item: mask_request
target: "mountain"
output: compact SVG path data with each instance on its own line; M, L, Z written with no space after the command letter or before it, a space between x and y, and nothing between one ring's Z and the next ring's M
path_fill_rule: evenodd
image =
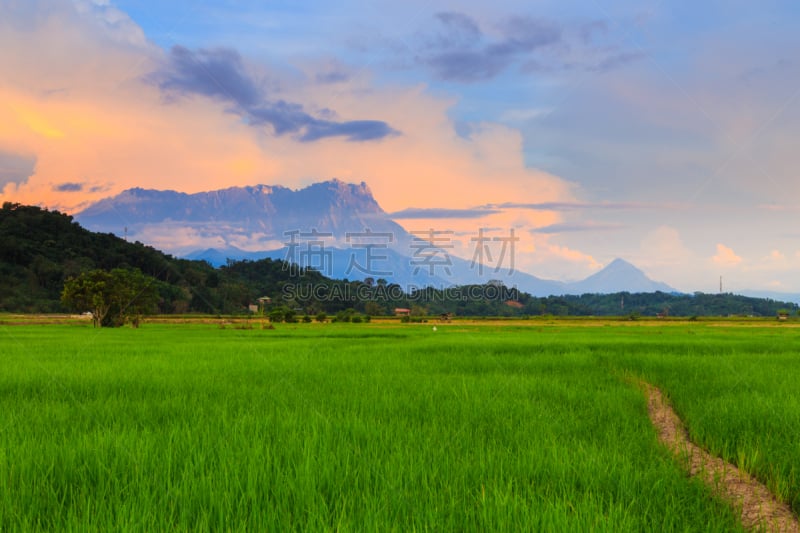
M590 293L672 291L667 285L650 280L637 268L621 260L614 261L602 271L580 282L571 283L542 279L525 272L501 272L449 254L446 249L428 245L395 222L380 206L365 183L350 184L334 179L296 190L280 186L258 185L191 194L134 188L95 203L74 217L79 223L91 230L126 236L179 256L206 261L215 266L225 265L229 260L285 259L319 271L326 276L339 279L363 280L370 277L412 287L480 284L495 280L537 296Z
M649 279L641 270L625 260L617 258L600 271L581 281L567 284L567 294L606 293L624 292L639 293L644 293L660 291L669 293L678 292L666 284Z
M231 188L194 194L134 188L95 203L76 215L75 219L84 227L93 231L108 232L149 243L176 255L185 255L202 248L268 250L279 248L293 240L327 238L344 243L348 232L363 232L367 228L376 233L391 234L394 241L406 242L412 237L381 209L366 184L348 184L334 178L296 191L285 187L263 185ZM311 237L312 229L321 237Z
M74 217L80 224L93 231L113 233L150 244L179 256L204 260L215 266L225 265L228 260L286 259L320 270L325 276L362 280L368 277L381 278L409 287L435 286L440 287L486 282L499 277L505 284L538 295L563 293L563 284L520 272L501 278L489 267L480 274L476 264L447 254L445 250L429 246L422 252L419 240L391 219L379 205L365 183L348 184L334 178L296 191L285 187L260 185L191 194L134 188L95 203ZM432 274L424 254L437 255L430 262L440 261ZM329 261L328 265L314 264L324 256Z
M553 294L566 294L566 285L558 281L546 280L518 271L508 274L504 272L496 273L489 267L481 274L472 262L453 256L449 257L447 267L437 265L432 276L427 268L418 264L415 259L390 248L377 249L370 252L373 260L372 269L368 271L369 260L365 249L344 249L327 247L309 260L294 261L305 267L315 268L325 276L337 279L363 280L369 277L376 279L384 278L405 288L432 286L439 288L488 282L495 280L535 296L545 296ZM187 259L202 260L214 266L226 265L229 260L255 260L266 258L277 260L291 260L291 249L284 247L276 250L256 252L248 252L234 248L220 249L211 248L187 254ZM326 255L324 260L319 255Z

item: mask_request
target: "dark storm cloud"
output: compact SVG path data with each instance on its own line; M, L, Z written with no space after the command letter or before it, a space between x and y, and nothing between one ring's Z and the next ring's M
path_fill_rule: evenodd
M304 109L302 105L281 100L271 101L263 88L247 70L238 52L230 49L201 49L194 51L176 45L171 51L169 59L162 69L148 76L149 81L157 85L164 94L171 98L200 95L231 105L230 111L239 115L252 127L271 127L276 135L294 134L300 142L309 142L331 137L343 137L350 141L365 141L378 140L399 133L384 122L372 120L338 121L313 116Z

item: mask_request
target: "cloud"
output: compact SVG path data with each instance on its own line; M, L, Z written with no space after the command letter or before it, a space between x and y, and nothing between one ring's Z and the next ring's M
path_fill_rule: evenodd
M504 38L501 42L496 43L488 48L489 52L495 55L528 53L543 47L559 43L562 39L562 30L556 23L526 16L513 16L500 25Z
M552 22L520 16L511 17L499 25L500 38L492 40L486 39L477 22L466 14L455 12L446 12L435 15L442 28L435 38L429 39L426 47L417 54L417 61L431 68L435 75L442 80L466 83L470 83L494 78L509 67L517 57L527 55L540 48L558 43L561 38L561 29Z
M587 45L593 44L597 38L606 36L609 30L607 21L595 20L583 24L580 28L579 32L583 43Z
M314 117L305 110L303 105L282 100L270 100L265 89L247 69L239 53L235 50L224 48L190 50L181 46L174 46L165 65L144 78L155 85L171 100L199 95L231 105L230 111L239 115L252 127L270 126L275 135L294 134L300 142L311 142L331 137L343 137L349 141L371 141L393 136L399 133L385 122L376 120L359 120L339 122L324 118Z
M10 152L6 152L0 149L0 191L7 183L21 184L27 181L29 177L33 174L36 164L37 158L33 156L28 156Z
M548 235L535 235L535 244L526 251L523 249L522 257L517 261L522 265L521 270L534 273L538 276L548 279L569 280L583 279L601 269L603 265L593 256L571 247L550 242Z
M531 231L538 233L549 234L553 234L569 232L611 231L622 229L624 226L620 224L588 222L584 223L565 223L553 224L546 226L535 228Z
M600 58L593 64L588 65L586 68L591 71L604 72L615 69L640 60L646 57L646 53L641 51L622 51L618 52L613 52L606 56Z
M315 79L318 83L329 84L333 84L343 82L350 80L350 73L344 70L331 70L315 74Z
M438 45L444 47L449 47L469 45L482 38L483 34L475 20L465 14L456 12L440 12L434 16L444 27L446 31L439 34L439 40Z
M678 230L670 226L662 225L647 233L641 243L641 262L644 267L661 268L665 273L679 265L687 264L693 261L693 254L685 245Z
M84 190L84 184L81 183L71 182L62 183L53 185L52 190L56 192L80 192Z
M395 219L473 219L480 218L499 213L499 210L492 210L479 208L475 209L453 209L431 208L408 208L403 210L390 213L389 216Z
M649 204L632 202L624 203L601 202L599 203L574 202L552 202L530 203L505 202L498 204L487 204L480 207L489 209L493 208L506 209L525 209L534 210L557 211L589 210L594 209L620 210L637 209L651 209L657 207L665 208L678 206L658 206L655 204Z
M527 229L562 222L557 210L506 210L499 208L473 208L475 219L465 207L514 200L529 204L568 203L575 201L573 184L525 164L522 133L498 123L472 121L468 138L454 135L454 108L458 101L423 84L374 83L366 72L337 85L334 100L330 84L314 83L314 72L328 72L338 64L322 59L300 78L274 71L266 82L260 67L231 51L185 49L174 57L172 52L111 46L73 15L71 25L53 23L23 31L0 30L0 71L16 73L0 83L0 130L0 147L9 153L36 154L36 169L27 182L5 184L0 199L41 205L69 212L128 188L173 189L188 193L261 183L299 187L334 177L350 182L367 182L384 210L395 213L411 206L431 210L417 215L432 217L400 220L406 230L453 229L461 257L472 258L472 238L481 227L503 228L497 235L507 235L512 228L520 238L517 268L534 272L554 256L563 270L579 276L591 264L580 256L547 246L549 235L532 236ZM149 228L135 237L158 246L185 244L186 249L219 245L197 228L172 227ZM34 60L18 51L38 50L42 41L64 58ZM385 136L380 123L343 121L341 117L377 117L404 134ZM247 240L233 227L228 241L255 249L267 245ZM223 84L213 83L193 60L225 79ZM82 183L83 191L53 190L64 183ZM379 137L383 142L348 142ZM459 218L440 218L448 211ZM65 90L49 92L54 86Z
M148 76L161 90L170 95L188 96L197 94L223 101L234 103L244 110L260 103L263 98L262 91L245 69L241 56L234 50L223 48L192 51L182 46L172 46L167 64L163 69Z
M742 262L742 258L735 253L732 249L722 244L716 244L717 253L711 259L716 265L727 267L735 266Z
M377 140L400 134L384 122L380 121L364 120L343 122L339 123L325 120L315 120L314 122L305 125L305 131L298 139L303 142L309 142L319 140L328 137L343 137L350 141L368 141Z
M507 16L491 23L484 22L485 31L479 21L464 12L448 11L434 15L435 28L419 32L413 38L388 47L392 53L408 54L409 48L406 42L416 42L411 48L411 62L428 68L437 79L449 82L472 84L492 80L505 73L515 71L522 75L553 74L569 71L604 72L630 64L646 56L646 52L640 49L632 50L616 34L609 31L607 22L598 20L581 23L559 21L522 14ZM399 62L406 69L409 65L407 60Z

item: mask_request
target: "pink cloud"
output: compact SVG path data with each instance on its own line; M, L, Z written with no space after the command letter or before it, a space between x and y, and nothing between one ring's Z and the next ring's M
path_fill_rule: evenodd
M732 249L722 244L716 244L717 253L712 257L712 261L719 266L730 267L738 265L742 262L742 258L735 253Z

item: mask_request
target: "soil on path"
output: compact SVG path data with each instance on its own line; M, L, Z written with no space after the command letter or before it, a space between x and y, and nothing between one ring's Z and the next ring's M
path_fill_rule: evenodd
M698 476L723 498L731 503L740 513L741 520L744 526L749 529L793 533L800 533L800 523L787 504L779 502L773 494L762 484L745 472L717 457L713 456L689 440L688 434L680 419L670 406L659 389L646 383L642 383L648 397L648 410L650 418L658 432L659 438L685 465L692 476Z

